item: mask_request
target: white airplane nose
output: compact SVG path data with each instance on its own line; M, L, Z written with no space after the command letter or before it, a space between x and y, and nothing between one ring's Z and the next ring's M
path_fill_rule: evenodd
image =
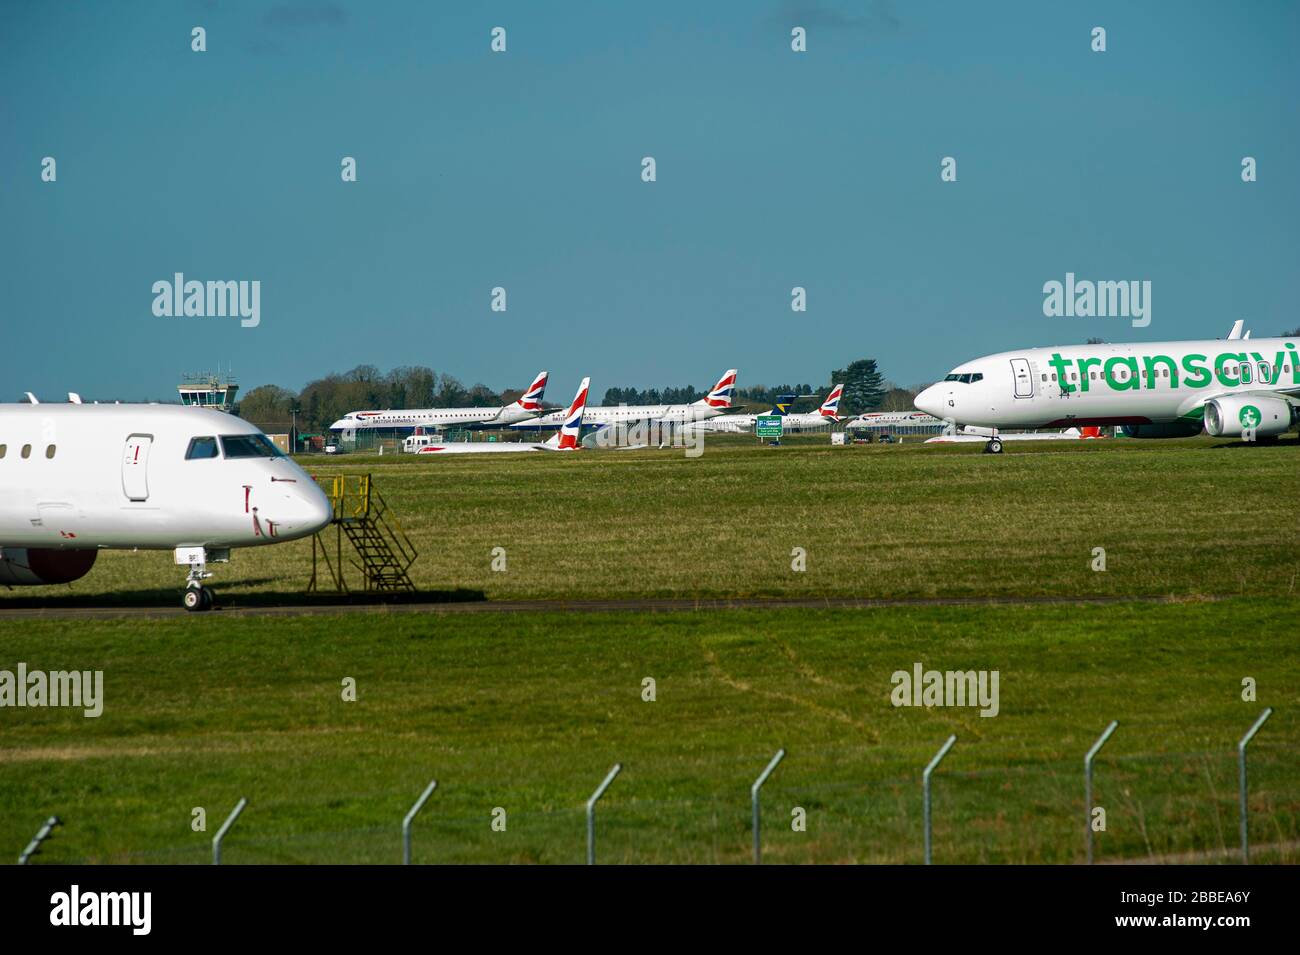
M328 525L333 519L333 508L329 498L313 481L312 484L304 488L302 508L305 515L304 524L309 534L318 532Z
M937 385L931 385L915 397L914 404L917 409L936 418L944 418L942 398Z

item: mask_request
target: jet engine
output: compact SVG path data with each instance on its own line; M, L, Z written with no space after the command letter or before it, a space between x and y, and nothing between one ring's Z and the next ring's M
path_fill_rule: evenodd
M0 586L26 586L68 583L86 575L95 563L98 551L94 549L70 549L18 548L0 548Z
M1133 425L1124 425L1121 429L1124 436L1132 438L1173 438L1192 437L1197 435L1202 431L1201 422L1181 419L1173 422Z
M1229 395L1211 399L1205 406L1205 424L1208 434L1217 437L1242 437L1252 430L1254 438L1268 438L1277 436L1289 430L1295 420L1295 412L1290 402L1282 398L1270 396Z

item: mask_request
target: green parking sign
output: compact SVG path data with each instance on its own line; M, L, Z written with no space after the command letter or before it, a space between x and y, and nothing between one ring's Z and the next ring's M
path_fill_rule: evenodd
M783 433L782 417L778 415L761 415L756 417L756 436L760 438L781 438Z

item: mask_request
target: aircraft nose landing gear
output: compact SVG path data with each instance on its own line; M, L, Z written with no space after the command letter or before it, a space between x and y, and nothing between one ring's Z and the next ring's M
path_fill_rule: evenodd
M211 591L198 583L188 584L182 601L185 609L192 612L209 610L213 603L213 597Z
M1002 440L996 436L989 439L984 448L984 453L993 454L1001 454L1003 450Z
M202 547L180 547L175 549L175 563L189 567L185 592L183 598L183 605L187 611L198 612L210 610L214 603L213 591L203 586L203 581L213 575L206 571L206 563L210 559L216 562L224 562L229 560L229 549L210 551Z

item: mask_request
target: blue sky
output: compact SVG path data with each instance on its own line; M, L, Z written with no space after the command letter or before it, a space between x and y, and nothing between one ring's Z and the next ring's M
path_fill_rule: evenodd
M823 381L855 357L877 357L886 376L903 384L932 380L965 359L1023 344L1219 337L1240 317L1260 335L1300 325L1294 289L1300 252L1299 5L1286 3L956 3L811 0L711 3L142 2L7 3L0 7L0 283L4 308L0 400L74 390L96 397L170 397L182 372L231 365L245 387L271 382L290 387L359 364L421 364L499 389L523 386L540 367L551 369L557 401L588 373L598 394L610 386L710 385L725 367L739 367L741 384ZM180 270L189 278L261 280L261 325L247 330L230 318L156 318L150 286ZM1152 322L1044 317L1042 284L1070 271L1083 278L1152 280ZM808 53L790 52L790 27L808 29ZM508 52L489 52L491 27L506 27ZM808 312L790 312L790 289L808 288ZM341 157L357 158L359 182L340 181ZM941 157L957 158L958 182L940 182ZM1256 156L1260 181L1242 183L1239 163ZM191 27L207 29L207 53L190 52ZM1090 29L1107 28L1108 52L1090 51ZM659 181L641 182L640 159L655 156ZM492 287L507 288L508 312L489 310ZM42 157L56 157L58 182L40 181Z

